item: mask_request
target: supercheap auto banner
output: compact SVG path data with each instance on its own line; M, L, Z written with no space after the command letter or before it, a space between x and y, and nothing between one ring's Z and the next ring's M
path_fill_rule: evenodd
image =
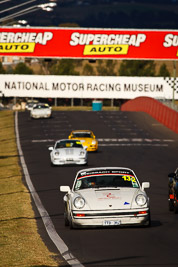
M51 98L69 98L112 99L133 99L140 96L146 96L158 99L172 99L174 93L174 99L178 99L178 78L174 79L169 77L165 78L161 77L127 77L105 76L58 76L48 75L5 75L1 74L0 77L1 84L0 85L0 95L7 97L28 97Z
M155 59L166 60L164 59L174 60L178 60L178 31L174 30L141 30L137 29L133 30L117 29L98 29L76 28L23 28L1 27L0 30L0 56L15 56L13 55L28 57L62 58L89 58L96 59L100 58L113 59Z

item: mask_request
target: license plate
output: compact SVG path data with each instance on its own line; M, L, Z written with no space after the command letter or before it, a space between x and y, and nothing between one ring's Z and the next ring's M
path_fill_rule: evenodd
M67 161L73 161L73 159L72 158L68 158L68 159L65 160Z
M121 221L116 220L118 221L112 220L113 221L109 220L105 220L104 222L103 220L103 225L106 226L114 226L122 224L121 223Z

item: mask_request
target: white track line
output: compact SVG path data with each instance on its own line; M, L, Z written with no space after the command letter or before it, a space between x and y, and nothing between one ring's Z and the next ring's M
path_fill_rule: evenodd
M61 238L57 233L50 217L48 213L44 207L31 181L27 166L25 162L25 161L21 147L19 135L18 124L18 112L16 112L15 115L15 128L17 145L21 163L24 173L26 182L32 197L40 214L47 232L49 236L55 245L62 256L67 262L70 266L80 267L84 267L73 255L69 250L67 246Z
M144 147L146 146L149 147L166 147L169 145L167 144L140 144L136 143L138 144L131 143L121 144L115 143L117 144L99 144L100 147L116 147L123 146L121 147L134 146L138 146L142 147L140 146Z
M139 138L99 138L97 139L99 142L99 146L137 146L167 146L169 145L164 143L171 143L175 141L171 139L157 139ZM53 139L43 139L39 140L39 139L37 140L32 140L32 143L36 143L55 142L55 140Z

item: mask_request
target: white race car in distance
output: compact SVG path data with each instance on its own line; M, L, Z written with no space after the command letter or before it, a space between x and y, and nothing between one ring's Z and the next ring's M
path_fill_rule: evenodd
M50 155L52 167L54 165L65 165L69 164L86 165L88 162L88 155L86 149L85 149L80 141L81 140L77 140L61 139L63 140L59 140L55 143L54 147L49 147L50 152L51 151Z
M25 105L26 110L30 110L28 111L32 110L33 106L39 103L39 101L37 100L27 100L26 107Z
M42 118L50 118L52 114L52 112L51 108L48 104L42 103L37 103L39 104L35 104L31 110L30 113L31 118L35 119Z
M65 192L64 201L65 208L64 215L65 225L71 228L90 227L122 226L129 225L139 225L150 226L150 216L149 199L144 189L150 187L150 182L143 182L141 186L133 170L128 168L116 167L101 167L99 168L93 168L80 170L76 175L72 189L68 186L60 186L60 191Z

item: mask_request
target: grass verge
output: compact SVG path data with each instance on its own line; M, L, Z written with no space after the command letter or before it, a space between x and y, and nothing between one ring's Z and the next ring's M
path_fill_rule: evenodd
M49 251L43 242L38 232L35 216L32 208L30 195L22 180L22 174L18 156L14 127L14 116L13 111L0 111L0 266L5 267L9 267L18 266L22 267L53 266L60 266L60 263L57 259L57 255Z

